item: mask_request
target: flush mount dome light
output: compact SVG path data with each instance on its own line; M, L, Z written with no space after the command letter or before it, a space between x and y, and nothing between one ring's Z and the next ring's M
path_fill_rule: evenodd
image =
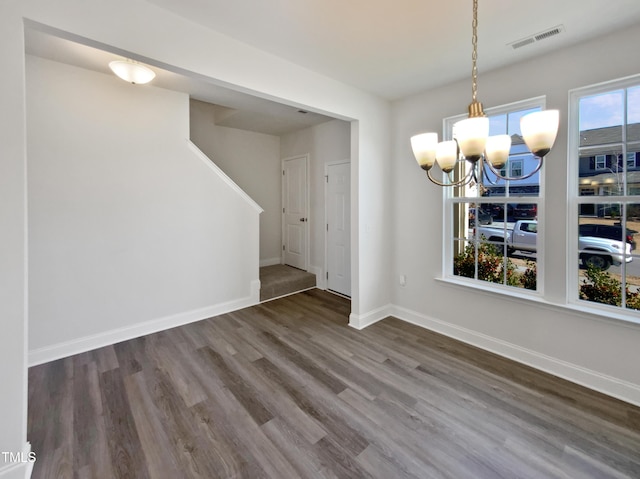
M117 60L109 63L110 69L119 77L125 81L135 84L144 84L149 82L154 79L156 75L154 71L144 65L143 65L132 60Z

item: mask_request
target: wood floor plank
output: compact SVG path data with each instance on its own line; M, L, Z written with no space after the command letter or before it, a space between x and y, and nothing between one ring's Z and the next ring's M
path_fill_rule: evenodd
M282 388L297 405L300 409L323 425L325 429L339 440L344 448L350 451L354 456L358 454L368 446L368 442L351 424L351 420L343 417L337 409L337 404L333 403L332 398L326 392L319 388L315 388L312 394L307 393L299 379L281 370L266 357L254 362L265 376Z
M79 472L87 477L100 478L108 478L114 476L109 455L107 435L102 400L99 368L96 362L92 362L82 365L76 365L74 373L73 411L74 415L74 474Z
M145 457L151 479L161 479L165 476L178 479L185 476L181 473L171 444L147 388L142 371L125 377L124 382L131 408L132 416Z
M147 467L137 430L133 421L130 407L123 380L119 370L104 371L100 376L100 383L105 424L108 440L108 448L115 477L143 479L149 479Z
M202 478L217 477L216 472L224 461L214 454L210 454L206 443L203 443L199 424L193 412L184 402L179 394L173 386L171 379L166 372L159 368L155 368L139 372L144 379L145 385L154 407L146 410L150 413L156 412L158 421L162 422L164 432L171 447L171 452L180 470L188 477Z
M316 478L445 479L623 479L640 478L640 408L390 317L361 331L348 327L349 300L321 291L310 291L30 368L29 375L28 437L37 456L32 478L271 479Z
M255 389L251 388L240 376L233 371L225 361L222 356L209 347L206 347L199 350L206 365L216 375L235 397L235 398L244 408L258 425L262 425L273 418L272 414L255 393Z
M279 417L277 417L260 427L274 444L282 453L296 470L300 477L311 478L341 479L330 466L331 461L325 461L314 452L313 447L317 442L310 443L301 436L298 430Z

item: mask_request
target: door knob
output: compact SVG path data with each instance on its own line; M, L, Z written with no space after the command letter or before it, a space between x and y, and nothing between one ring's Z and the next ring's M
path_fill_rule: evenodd
M306 222L306 218L300 218L300 222Z

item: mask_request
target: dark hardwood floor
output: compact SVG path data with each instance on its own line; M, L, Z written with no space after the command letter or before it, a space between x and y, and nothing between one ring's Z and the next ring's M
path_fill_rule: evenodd
M349 301L315 289L250 308L31 368L29 372L29 414L28 437L37 456L32 478L368 478L491 478L640 478L640 409L389 317L361 332L347 327Z

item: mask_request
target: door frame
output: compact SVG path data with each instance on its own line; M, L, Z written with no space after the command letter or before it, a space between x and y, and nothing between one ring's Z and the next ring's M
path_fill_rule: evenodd
M305 271L309 271L310 261L310 227L309 227L311 219L310 204L310 183L309 179L310 175L309 166L309 153L297 155L281 159L281 170L283 173L281 177L281 241L282 245L281 256L281 264L285 264L285 250L284 252L286 230L285 232L285 215L284 211L285 195L285 184L282 180L282 176L284 176L285 162L301 158L305 158L306 177L305 175L306 203L306 216L307 220L304 225L305 233Z
M350 176L351 178L352 168L351 161L347 159L325 163L324 172L324 224L323 228L324 234L324 274L322 279L324 286L322 289L329 291L328 284L328 271L329 267L328 244L328 218L329 214L328 211L329 207L328 200L328 181L329 167L344 164L350 164ZM351 212L350 211L350 221L349 228L350 234L349 257L349 269L352 263L351 258L352 254L351 247L351 235L353 234ZM353 295L353 271L351 271L351 283L350 287ZM349 187L350 203L352 200L351 181ZM343 296L339 293L331 290L331 292Z

